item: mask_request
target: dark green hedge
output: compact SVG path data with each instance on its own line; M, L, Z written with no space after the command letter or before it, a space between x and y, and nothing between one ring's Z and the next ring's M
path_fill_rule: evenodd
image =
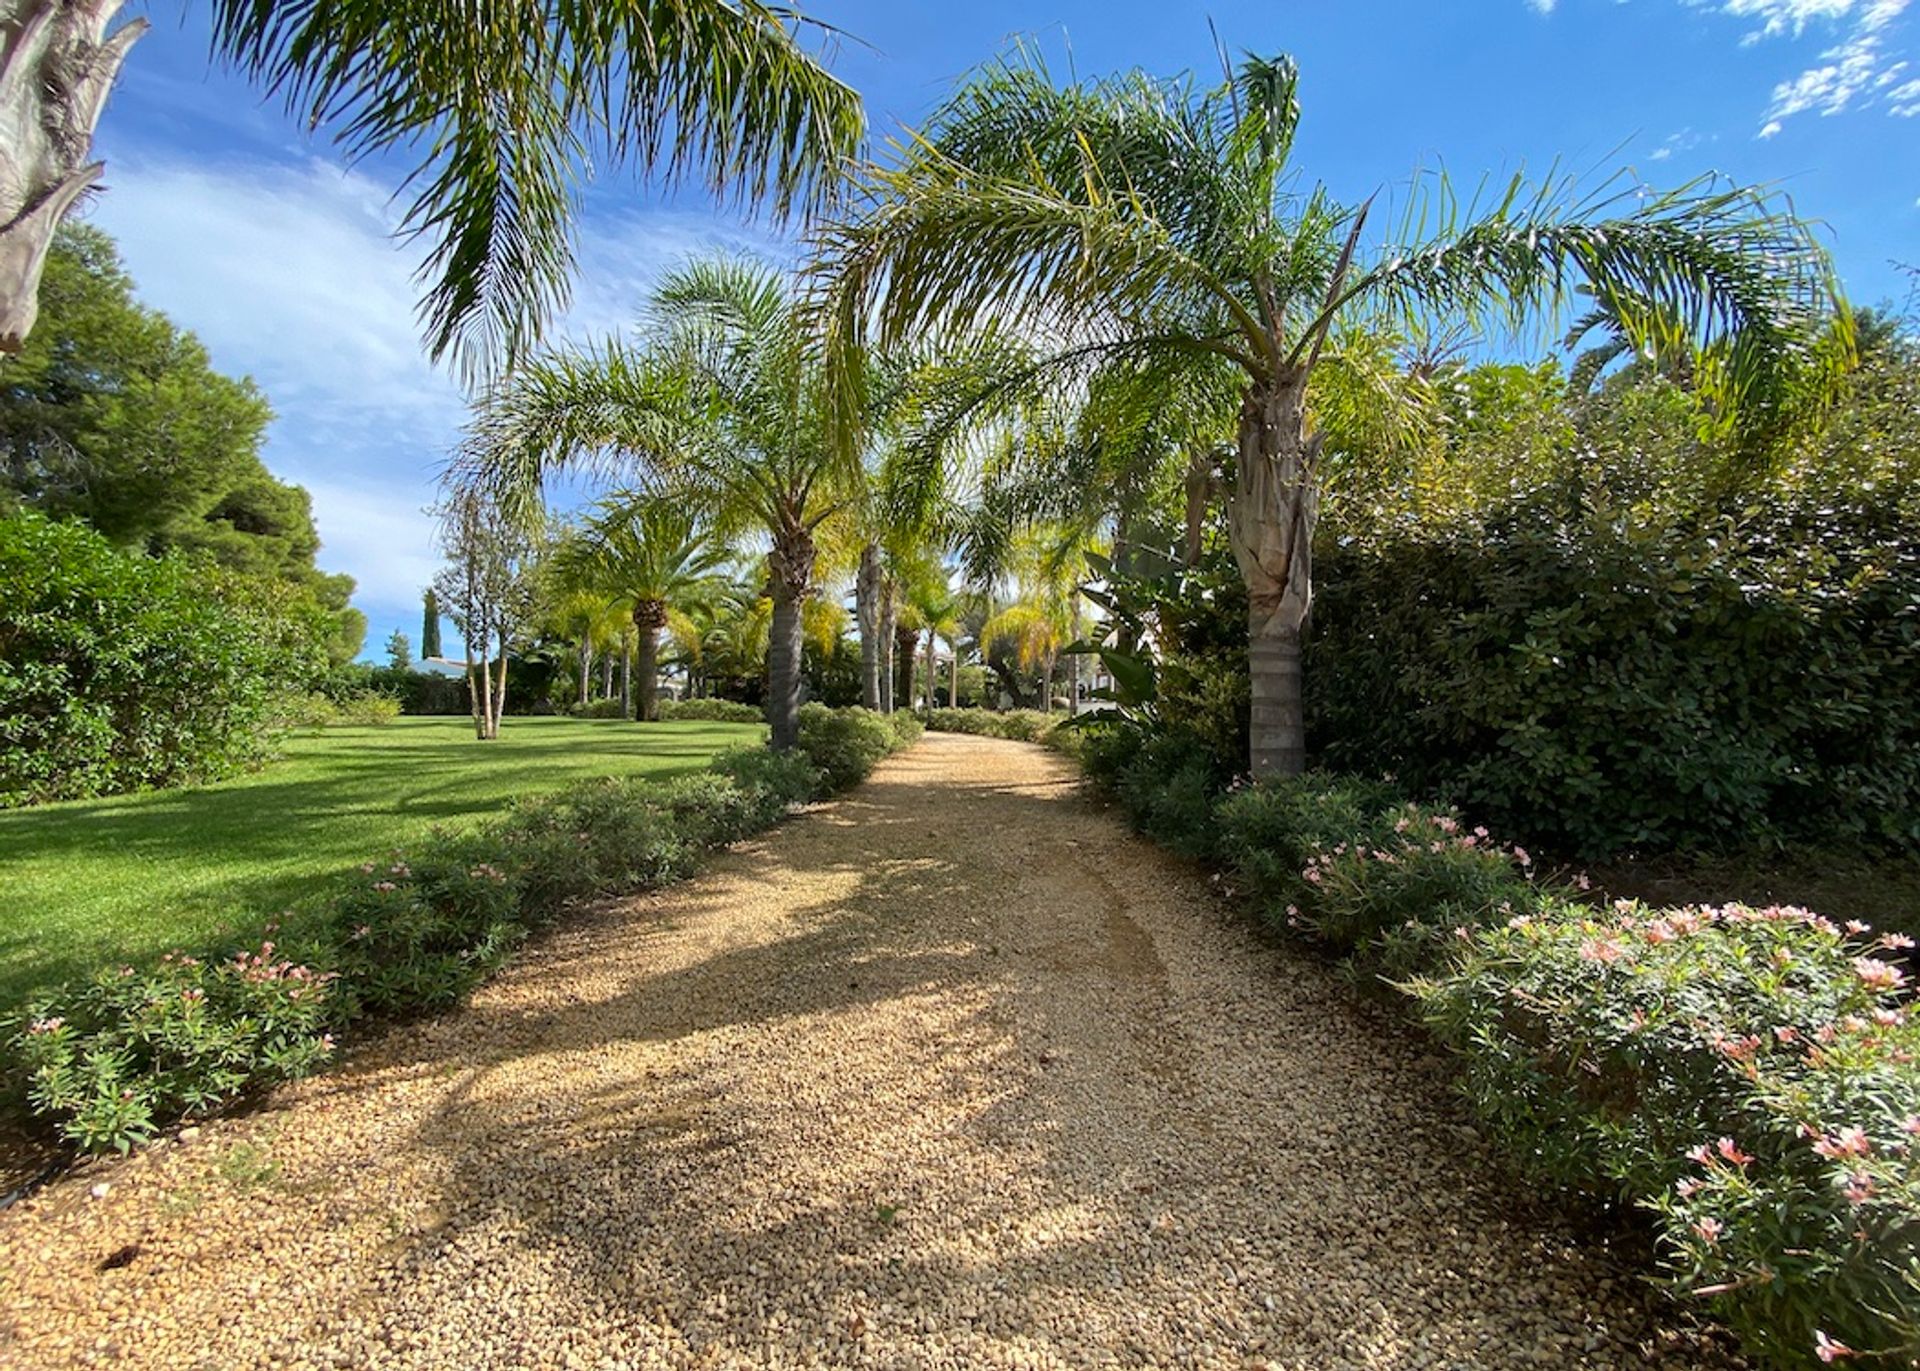
M1318 764L1398 777L1412 792L1442 794L1499 828L1581 854L1784 839L1920 844L1920 533L1869 507L1759 508L1717 519L1656 518L1643 509L1554 511L1537 493L1498 516L1330 547L1322 558L1307 674L1310 739Z

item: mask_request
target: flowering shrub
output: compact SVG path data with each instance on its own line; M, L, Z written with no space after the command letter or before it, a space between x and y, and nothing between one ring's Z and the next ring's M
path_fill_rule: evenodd
M1429 1024L1465 1059L1463 1086L1492 1128L1533 1171L1567 1186L1608 1189L1650 1207L1660 1218L1672 1279L1682 1291L1708 1299L1756 1352L1785 1367L1845 1359L1863 1364L1910 1365L1920 1354L1920 1177L1916 1174L1915 1133L1920 1130L1920 1027L1902 998L1903 974L1883 955L1906 942L1896 935L1870 941L1863 925L1843 929L1802 909L1737 907L1660 910L1624 903L1605 915L1576 907L1549 907L1473 935L1448 970L1415 987Z
M1300 903L1310 892L1302 874L1311 858L1340 844L1378 844L1392 829L1386 814L1406 799L1387 783L1362 778L1314 772L1302 776L1235 785L1221 801L1214 814L1218 855L1254 897L1257 910L1267 921L1282 925L1297 919Z
M268 940L256 948L204 960L172 953L150 969L114 968L31 1007L5 1029L7 1051L24 1077L29 1106L40 1116L56 1122L63 1137L89 1151L128 1150L171 1120L211 1112L254 1084L303 1076L330 1055L331 974L288 959Z

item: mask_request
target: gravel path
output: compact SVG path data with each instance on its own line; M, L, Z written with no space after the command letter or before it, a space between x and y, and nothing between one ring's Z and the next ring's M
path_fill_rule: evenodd
M933 734L854 793L730 854L685 887L580 914L528 952L462 1014L388 1035L333 1073L124 1163L89 1168L0 1216L0 1365L190 1367L1288 1367L1724 1366L1724 1356L1664 1312L1632 1273L1496 1186L1496 1170L1447 1097L1441 1062L1307 955L1263 943L1205 885L1082 799L1065 762L1029 745Z

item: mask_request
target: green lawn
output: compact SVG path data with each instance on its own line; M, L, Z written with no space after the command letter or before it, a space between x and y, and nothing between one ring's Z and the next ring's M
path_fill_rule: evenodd
M641 773L668 775L700 770L717 750L762 738L758 726L686 722L648 724L549 718L509 718L496 743L478 744L461 718L406 718L382 727L344 727L286 741L283 759L255 774L218 785L0 812L0 1015L46 985L114 960L142 958L207 941L223 927L252 928L268 913L311 903L327 882L356 865L413 841L434 826L494 812L515 795L543 792L580 778Z

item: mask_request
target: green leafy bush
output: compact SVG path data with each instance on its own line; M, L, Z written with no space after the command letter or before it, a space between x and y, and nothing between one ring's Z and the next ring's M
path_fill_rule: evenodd
M1872 501L1763 502L1738 517L1701 516L1678 509L1619 508L1533 489L1488 514L1353 538L1322 557L1306 675L1310 742L1320 760L1337 768L1398 775L1417 792L1446 795L1499 830L1582 854L1767 840L1920 842L1920 544L1911 525Z
M1652 1208L1660 1218L1672 1279L1680 1290L1710 1302L1757 1353L1784 1367L1813 1367L1842 1343L1852 1364L1907 1366L1920 1354L1920 1028L1901 994L1903 975L1884 953L1910 944L1898 935L1869 942L1799 908L1650 910L1630 903L1604 915L1574 907L1554 908L1476 933L1449 969L1416 986L1427 1021L1464 1059L1463 1087L1510 1152L1536 1173L1563 1185L1612 1191Z
M825 779L803 751L779 752L763 746L747 747L742 746L722 753L711 763L714 771L730 779L743 789L762 795L786 808L806 802L825 792Z
M209 1113L251 1087L305 1075L332 1053L331 974L286 959L270 940L253 949L205 960L171 953L155 968L113 968L29 1007L5 1039L34 1113L57 1122L63 1137L87 1151L128 1150L176 1119Z
M1114 767L1108 786L1141 831L1183 856L1200 860L1215 856L1214 810L1227 782L1211 753L1195 746L1183 732L1150 731L1142 734L1137 747Z
M977 708L938 708L922 714L926 727L937 732L951 732L1021 741L1039 741L1050 733L1060 721L1059 716L1033 710L996 711Z
M864 779L878 762L897 748L897 736L887 716L857 707L836 711L812 702L800 708L799 749L823 775L827 789L832 792L844 790Z
M323 612L282 584L241 579L177 556L155 558L125 553L84 527L18 511L0 518L0 807L202 781L231 773L262 756L274 701L321 669L328 626Z
M765 722L764 712L760 707L735 701L716 698L696 698L683 700L658 702L657 717L662 720L716 722L755 724Z

